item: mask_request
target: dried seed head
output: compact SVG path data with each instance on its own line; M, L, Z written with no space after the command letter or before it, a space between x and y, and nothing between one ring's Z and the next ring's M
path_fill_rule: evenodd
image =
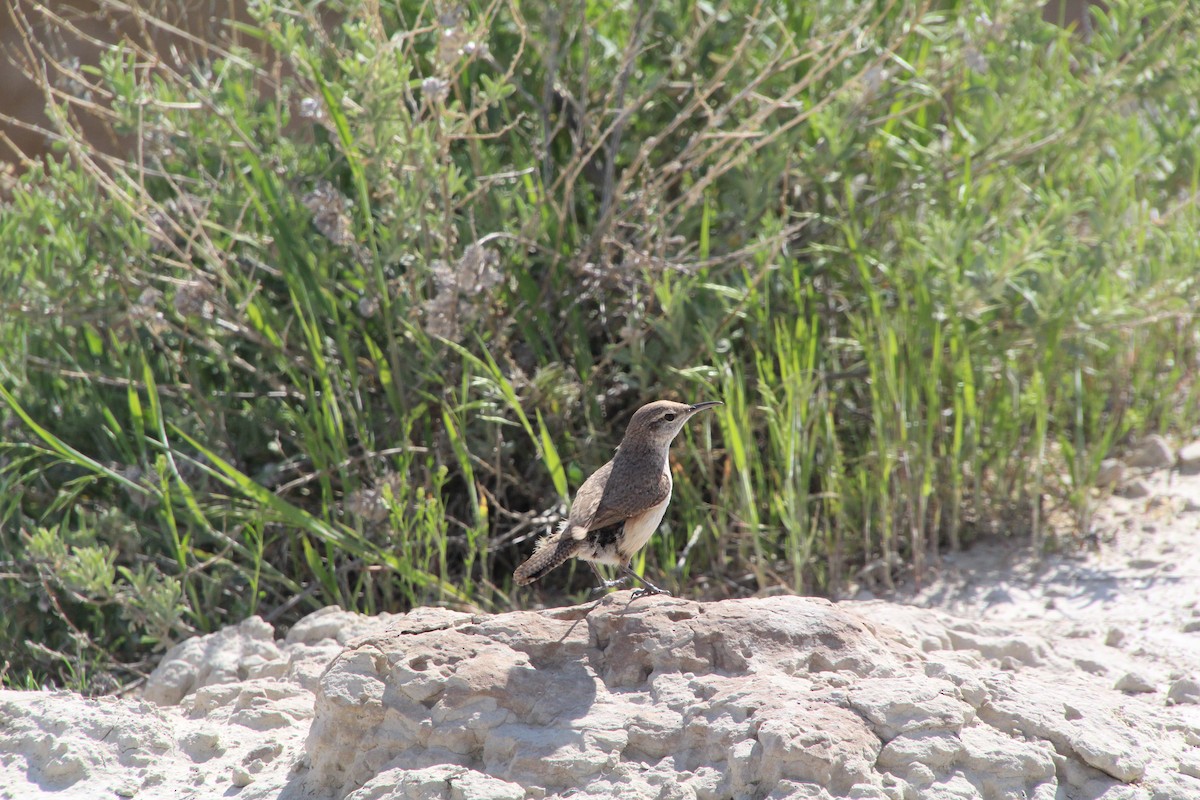
M354 239L348 210L350 205L349 201L340 194L332 184L327 181L321 181L301 199L304 205L313 215L313 222L318 231L337 246L342 247L354 245Z
M424 95L432 101L441 102L445 100L449 94L449 84L447 81L437 77L429 77L422 80L421 89Z
M198 317L205 320L212 320L215 315L215 305L213 301L216 295L215 291L210 283L205 279L201 278L184 283L177 289L173 302L174 311L180 316L185 318Z

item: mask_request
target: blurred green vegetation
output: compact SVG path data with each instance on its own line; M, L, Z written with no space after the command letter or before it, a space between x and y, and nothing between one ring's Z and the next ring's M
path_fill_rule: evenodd
M432 602L497 610L586 594L591 575L566 569L516 594L509 573L558 518L581 479L608 459L635 407L655 397L725 402L692 424L674 448L675 499L642 565L689 597L737 596L772 587L836 595L863 573L883 582L985 532L1002 532L1048 548L1088 534L1098 462L1131 434L1196 426L1200 45L1198 3L1110 2L1086 36L1045 23L1032 3L788 2L347 2L322 4L259 0L232 42L184 65L127 43L75 77L113 109L111 126L129 147L118 160L101 156L75 132L70 98L56 96L62 158L15 178L0 211L0 667L14 686L48 681L96 689L95 673L138 674L162 644L257 613L283 623L331 602L370 613Z

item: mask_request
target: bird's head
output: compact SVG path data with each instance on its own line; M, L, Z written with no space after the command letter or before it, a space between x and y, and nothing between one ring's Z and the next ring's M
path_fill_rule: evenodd
M640 407L634 414L627 428L625 436L627 442L632 435L643 441L659 445L669 445L685 424L692 416L701 411L722 404L718 401L709 401L689 405L670 401L656 401Z

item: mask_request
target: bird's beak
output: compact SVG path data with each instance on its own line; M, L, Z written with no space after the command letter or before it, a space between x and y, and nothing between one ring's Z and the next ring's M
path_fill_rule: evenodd
M704 401L706 402L695 403L690 406L690 412L693 414L711 407L723 405L723 403L719 401Z

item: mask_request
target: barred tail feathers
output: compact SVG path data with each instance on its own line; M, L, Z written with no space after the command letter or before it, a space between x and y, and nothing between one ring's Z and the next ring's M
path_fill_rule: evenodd
M544 535L539 541L533 555L514 570L514 580L519 585L527 585L539 579L552 570L559 566L578 552L581 542L570 537L565 537L560 533Z

